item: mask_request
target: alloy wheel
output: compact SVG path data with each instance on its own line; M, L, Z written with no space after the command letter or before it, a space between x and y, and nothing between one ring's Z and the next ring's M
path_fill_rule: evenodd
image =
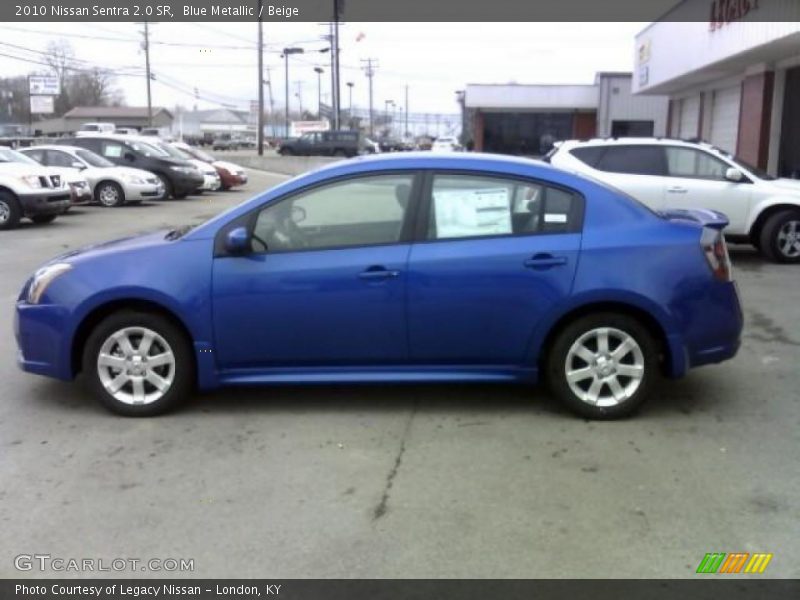
M4 223L8 221L11 215L11 210L8 204L4 201L0 200L0 223Z
M633 337L620 329L608 327L594 328L580 336L572 345L568 351L565 363L566 380L572 392L585 403L600 407L617 406L633 396L641 384L645 373L644 356L641 348Z
M97 368L100 381L106 391L118 401L130 405L143 405L155 402L163 397L169 390L175 378L176 370L176 361L174 353L165 339L155 331L144 327L127 327L117 331L109 336L102 345L97 358Z
M119 195L118 191L114 186L110 185L106 185L100 190L99 197L100 202L105 206L112 206L116 205L119 199Z
M779 230L777 236L777 246L782 255L787 258L797 258L800 254L800 221L794 220L788 220Z

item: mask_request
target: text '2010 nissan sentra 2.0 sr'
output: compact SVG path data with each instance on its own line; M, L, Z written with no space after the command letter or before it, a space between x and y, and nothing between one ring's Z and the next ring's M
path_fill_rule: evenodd
M152 233L72 252L46 263L25 285L18 299L16 331L23 370L70 381L82 371L90 388L109 409L125 415L154 415L171 408L195 389L257 384L353 382L546 382L568 408L591 419L627 416L643 403L660 377L681 377L689 368L733 358L739 346L743 318L722 232L727 220L710 211L655 212L600 183L530 160L475 154L411 154L364 157L333 164L283 183L195 228Z

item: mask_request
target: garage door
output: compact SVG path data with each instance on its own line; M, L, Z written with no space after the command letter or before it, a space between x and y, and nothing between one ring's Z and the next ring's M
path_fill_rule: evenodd
M737 85L732 87L716 90L713 93L711 108L711 116L710 139L711 143L731 153L735 153L738 135L741 94L741 86Z
M682 99L681 106L679 132L679 137L683 139L694 138L698 136L699 117L700 105L700 95Z

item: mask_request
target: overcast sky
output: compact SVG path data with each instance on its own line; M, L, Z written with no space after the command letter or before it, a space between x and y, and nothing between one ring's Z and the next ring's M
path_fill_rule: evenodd
M412 111L457 113L455 93L467 83L592 83L596 71L627 71L633 69L634 37L647 23L346 23L341 25L342 104L348 106L347 80L355 83L353 102L356 107L368 106L368 85L360 60L372 57L379 61L374 80L375 107L382 109L387 98L404 106L404 86L409 85L409 104ZM256 49L256 23L161 23L151 25L151 65L156 77L153 87L153 105L171 107L177 104L209 108L228 103L247 110L250 100L257 98ZM110 68L120 75L115 80L129 105L146 105L143 52L140 47L142 25L132 23L0 23L0 53L39 59L51 40L68 39L82 65L95 65ZM329 55L317 52L328 44L320 37L328 33L328 25L311 23L265 23L264 28L266 47L265 66L270 68L276 107L284 104L284 65L279 49L291 44L305 48L305 54L290 57L291 104L296 108L297 81L301 81L303 107L316 110L318 79L313 66L323 66L322 101L330 101ZM28 73L42 68L0 55L0 73L5 76ZM201 99L194 99L192 89L197 88Z

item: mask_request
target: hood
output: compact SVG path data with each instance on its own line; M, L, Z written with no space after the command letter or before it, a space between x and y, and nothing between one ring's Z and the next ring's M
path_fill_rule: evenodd
M244 172L244 168L234 163L226 161L214 161L213 166L221 168L234 173L240 172Z
M18 176L33 175L39 175L46 176L54 174L58 174L56 170L47 167L19 162L0 162L0 175Z
M162 245L171 244L175 241L168 238L169 228L153 232L140 234L97 244L89 245L64 253L50 260L47 264L62 262L77 264L100 256Z
M796 193L800 195L800 180L798 179L780 178L767 182L772 186L776 188L783 193Z
M203 173L216 175L216 171L212 165L206 162L196 159L188 159L189 162Z

